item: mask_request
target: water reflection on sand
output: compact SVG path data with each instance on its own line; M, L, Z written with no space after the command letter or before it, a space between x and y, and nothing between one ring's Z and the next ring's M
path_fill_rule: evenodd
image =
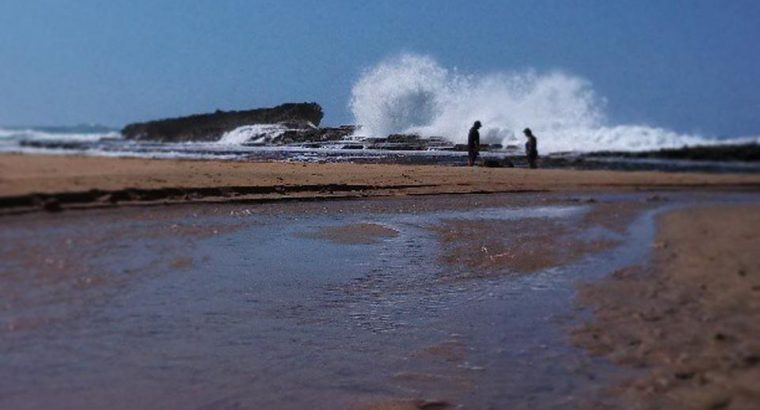
M573 305L574 284L647 259L654 211L688 199L647 202L644 194L596 196L594 201L555 195L496 195L247 206L206 206L100 211L17 217L0 226L0 295L4 300L0 313L0 408L346 408L388 399L408 398L439 401L471 408L561 407L595 395L602 379L619 376L617 371L570 345L565 329L576 314ZM532 243L533 248L569 250L538 266L509 263L510 252L527 252L519 244ZM577 247L603 239L603 246ZM544 236L532 237L526 226Z

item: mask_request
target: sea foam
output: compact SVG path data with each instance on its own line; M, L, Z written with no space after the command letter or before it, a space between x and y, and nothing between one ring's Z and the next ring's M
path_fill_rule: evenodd
M364 136L384 136L395 133L414 133L424 136L441 136L458 143L465 142L468 129L476 119L485 124L481 130L481 141L506 145L519 145L525 141L521 131L528 126L538 136L541 152L618 150L637 151L693 145L758 142L758 138L719 139L696 135L683 134L661 128L644 125L611 125L605 112L606 100L597 95L589 81L560 71L541 74L534 71L516 72L500 72L483 75L466 74L443 67L432 57L418 54L405 54L385 60L365 71L354 85L349 106Z
M267 143L283 134L288 128L280 124L254 124L236 128L223 134L217 143L223 145L239 145L245 143Z

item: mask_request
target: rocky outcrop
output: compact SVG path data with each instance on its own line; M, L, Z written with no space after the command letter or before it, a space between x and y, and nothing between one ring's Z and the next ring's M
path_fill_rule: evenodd
M246 125L283 123L296 124L312 124L317 127L323 118L323 112L321 106L316 103L287 103L271 108L264 108L242 111L218 111L207 114L200 114L182 117L130 124L123 128L121 132L124 137L128 139L161 141L166 142L206 142L217 141L224 133Z
M754 143L746 144L719 145L705 146L685 146L680 148L664 149L640 152L628 152L622 151L618 152L608 151L597 152L586 154L590 157L611 157L634 158L649 158L687 160L714 161L738 161L755 162L760 161L760 144Z
M286 131L274 141L276 144L281 145L305 143L318 143L339 141L353 134L355 126L342 126L337 128L324 128L302 129L293 129Z

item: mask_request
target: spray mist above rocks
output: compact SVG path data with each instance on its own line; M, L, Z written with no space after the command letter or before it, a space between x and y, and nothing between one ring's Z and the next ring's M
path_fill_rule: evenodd
M414 54L405 54L385 60L365 71L353 86L350 107L356 123L362 126L361 135L384 136L395 133L415 133L426 137L441 136L459 143L465 142L468 129L475 120L482 121L481 139L486 142L508 145L523 143L522 129L531 127L539 138L541 152L618 150L625 151L647 150L688 145L724 143L729 141L676 133L665 129L641 125L610 125L604 111L605 99L596 95L590 82L582 78L562 72L542 74L533 71L493 73L484 75L465 74L442 67L433 57Z

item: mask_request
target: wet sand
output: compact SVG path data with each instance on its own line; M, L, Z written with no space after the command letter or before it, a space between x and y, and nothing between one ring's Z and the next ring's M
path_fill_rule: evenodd
M571 345L563 325L571 309L576 278L600 276L648 249L641 233L627 233L625 227L634 219L620 219L616 229L608 229L586 217L596 206L611 217L632 202L644 210L659 206L645 195L598 198L541 194L499 194L243 205L194 205L159 208L132 208L6 217L0 229L0 335L0 407L15 408L236 408L490 408L506 404L513 408L563 408L580 400L598 401L599 380L614 379L614 371ZM479 275L468 275L468 262L449 259L458 248L480 250L484 239L489 246L508 248L516 243L468 235L453 243L439 229L453 222L463 230L477 229L485 221L501 234L524 219L560 226L564 234L547 238L546 247L571 248L575 242L607 238L634 246L622 252L616 247L588 248L552 259L533 271L478 263Z
M580 300L594 309L594 320L574 332L577 343L624 366L640 369L640 375L616 386L614 394L622 395L637 408L654 409L760 409L760 206L756 205L703 207L668 212L659 218L653 263L633 266L617 272L609 279L582 287Z
M655 239L654 216L669 209L711 203L757 202L755 195L706 192L668 193L455 195L288 203L191 205L157 208L130 208L6 216L0 230L0 356L0 407L24 409L101 407L120 408L430 408L629 408L626 394L607 394L611 386L624 385L640 373L613 365L605 356L590 356L570 339L567 328L578 327L579 314L574 308L577 281L594 281L649 259ZM604 327L609 331L626 327L612 322Z
M146 204L188 202L223 202L342 197L417 195L449 193L476 193L562 191L665 189L759 189L760 175L556 170L531 170L516 168L500 168L358 164L343 163L339 164L181 160L163 160L44 155L0 155L0 212L45 208L49 210L76 207L100 207L121 204Z

